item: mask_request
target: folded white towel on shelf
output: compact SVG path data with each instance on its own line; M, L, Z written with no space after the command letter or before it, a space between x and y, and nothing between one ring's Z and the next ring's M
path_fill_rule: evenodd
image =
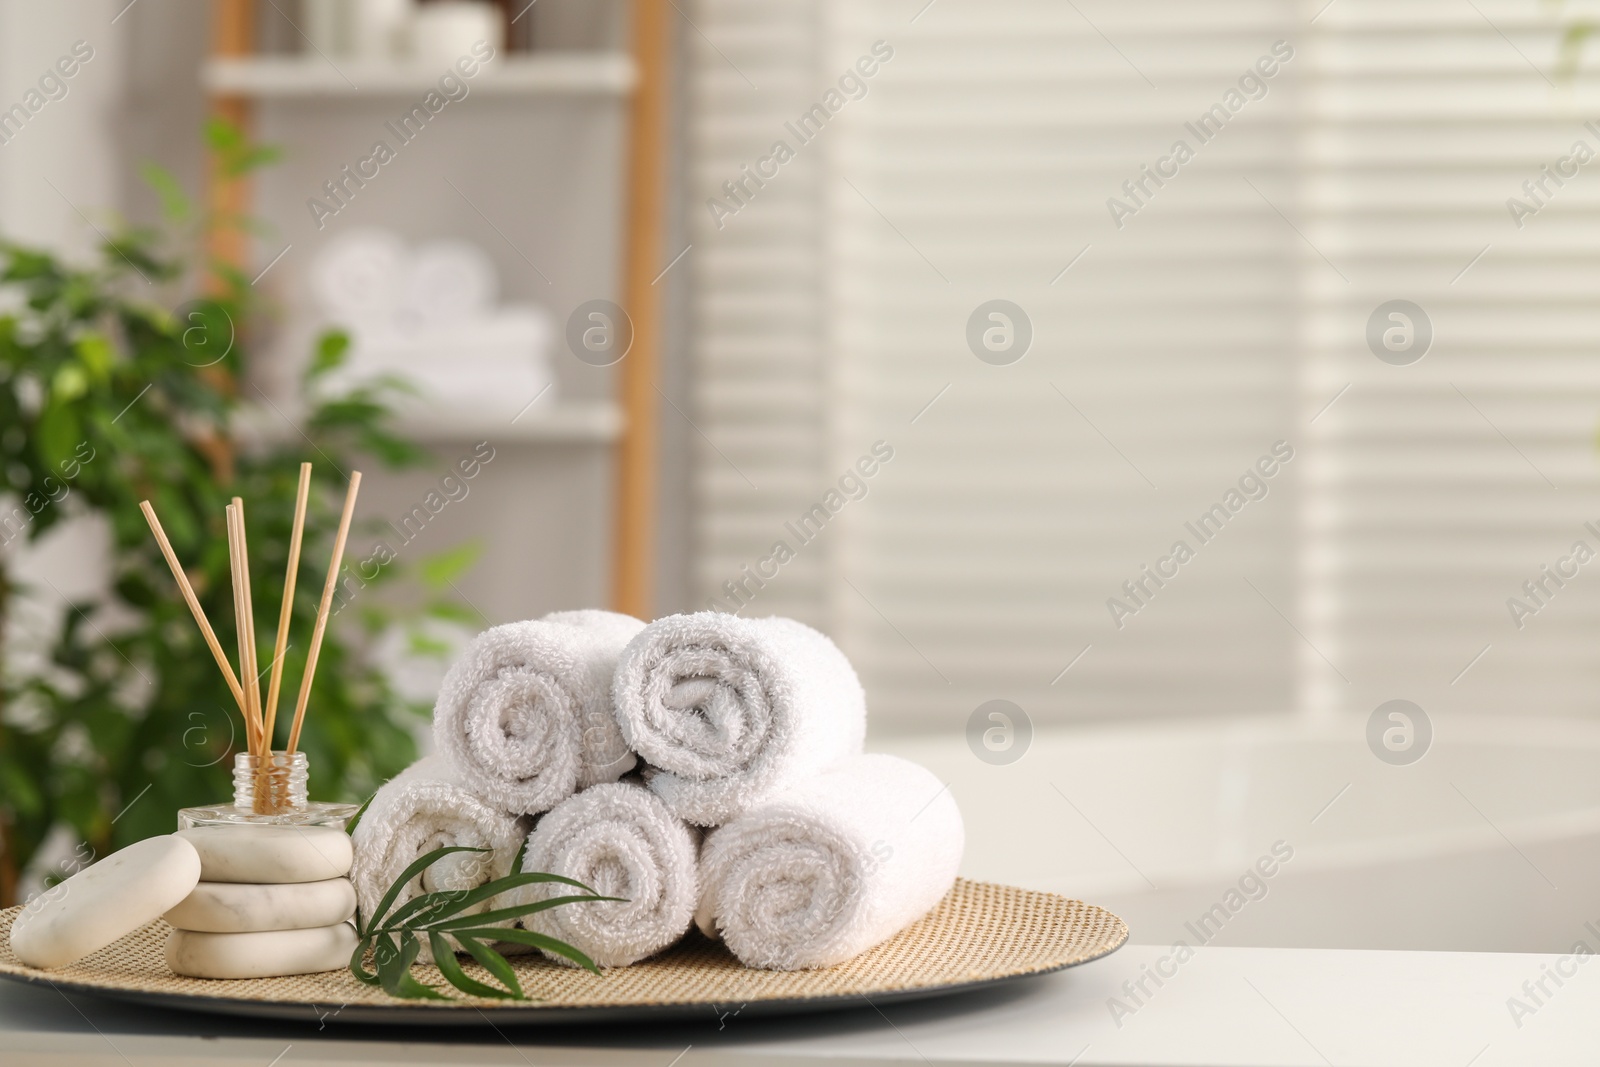
M354 857L351 872L363 921L367 920L388 889L408 865L431 850L452 845L494 850L486 853L452 853L412 879L395 901L396 907L425 892L468 890L508 874L532 820L508 814L476 797L438 757L426 757L378 789L353 832ZM471 910L480 912L495 905L486 901Z
M963 821L948 788L923 767L894 756L865 754L808 779L707 836L701 860L701 899L695 921L708 936L721 936L739 960L752 967L787 970L833 966L874 947L925 915L952 888L964 847Z
M500 810L522 815L545 812L584 786L615 780L633 768L636 762L623 740L612 710L610 680L623 647L645 624L631 617L603 611L559 612L543 619L496 626L478 636L446 674L435 709L433 729L436 749L469 789Z
M627 900L562 905L522 919L524 927L574 945L602 966L624 966L655 954L679 940L690 926L698 899L697 853L699 836L671 813L660 799L634 780L598 785L566 800L540 818L528 842L522 870L557 874L578 880L601 894ZM515 902L530 902L580 892L558 883L540 883L515 890ZM545 953L561 963L569 960Z
M860 682L846 657L828 637L794 620L779 618L746 619L719 611L665 617L647 626L625 649L615 675L615 710L626 744L649 764L648 783L678 816L698 826L718 826L790 785L862 750L865 730L865 698Z
M407 326L429 329L446 329L483 319L492 312L498 295L498 278L493 262L480 246L460 239L421 243L412 250L409 272L404 284L404 298L399 317Z
M311 294L326 315L337 323L362 329L389 326L402 302L407 260L406 246L400 237L391 231L375 228L351 228L331 237L311 263L308 282Z

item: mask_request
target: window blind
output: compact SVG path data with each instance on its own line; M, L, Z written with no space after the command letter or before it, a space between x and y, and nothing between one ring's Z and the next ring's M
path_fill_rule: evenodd
M1307 372L1303 411L1313 412L1346 390L1312 426L1302 578L1307 635L1326 656L1301 654L1304 700L1316 710L1368 710L1386 698L1408 698L1434 714L1460 710L1569 715L1594 711L1599 680L1593 647L1600 632L1600 569L1565 562L1578 541L1600 552L1600 537L1586 526L1598 516L1595 435L1600 409L1600 367L1593 356L1600 316L1594 300L1600 179L1593 164L1564 179L1542 177L1583 142L1600 152L1600 137L1586 124L1600 117L1594 77L1561 70L1563 26L1594 17L1594 5L1431 1L1401 5L1342 0L1319 20L1310 51L1301 179L1310 239L1349 277L1348 283L1306 257L1303 341ZM1364 337L1372 313L1391 300L1408 300L1423 308L1433 332L1432 348L1415 363L1390 364L1375 358Z
M1580 171L1516 229L1505 200L1569 152L1600 100L1555 70L1562 11L1527 4L1218 2L1214 3L802 3L708 0L690 6L690 211L693 220L697 572L703 607L797 615L832 632L860 668L880 727L955 728L988 699L1014 700L1037 723L1135 715L1365 711L1394 696L1443 712L1534 701L1544 712L1586 709L1599 604L1580 570L1515 629L1506 601L1600 522L1593 482L1598 371L1588 365L1591 193ZM1368 318L1394 299L1421 306L1434 337L1418 362L1382 361L1367 343Z

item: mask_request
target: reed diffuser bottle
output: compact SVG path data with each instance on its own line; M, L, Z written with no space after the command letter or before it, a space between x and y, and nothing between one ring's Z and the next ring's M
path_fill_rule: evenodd
M246 752L236 753L233 771L234 795L231 803L180 809L177 823L181 830L204 825L240 824L299 826L334 826L343 830L358 809L358 805L347 803L313 802L308 800L309 764L305 753L276 751L264 758Z
M235 754L233 802L181 810L179 827L243 823L344 826L357 809L354 804L310 803L307 791L309 772L306 755L297 749L360 484L361 472L352 473L309 647L286 749L273 749L277 711L311 481L311 463L301 465L286 574L267 692L263 701L257 652L243 501L236 497L225 510L240 670L235 674L149 501L140 506L183 596L238 705L244 721L248 751Z
M308 797L309 766L299 741L361 478L358 471L351 477L284 751L274 749L275 724L311 479L311 464L302 464L273 658L267 672L258 663L243 501L234 497L226 513L238 653L237 674L223 650L148 500L140 506L243 717L248 751L235 754L232 802L180 810L178 835L191 843L200 860L199 882L183 903L165 914L173 929L166 945L167 963L175 973L198 978L239 979L311 973L342 967L357 943L351 920L357 897L348 878L354 852L345 827L359 808L354 804L311 802ZM259 681L264 673L271 675L264 700Z

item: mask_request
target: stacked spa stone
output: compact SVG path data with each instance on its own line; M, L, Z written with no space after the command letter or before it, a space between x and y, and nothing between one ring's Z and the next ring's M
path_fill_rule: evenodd
M331 970L344 966L358 943L350 921L356 911L356 894L349 877L353 852L348 834L334 826L235 825L201 825L177 833L191 844L200 857L200 879L188 896L164 915L174 929L166 944L166 959L173 972L196 978L231 979L270 977Z

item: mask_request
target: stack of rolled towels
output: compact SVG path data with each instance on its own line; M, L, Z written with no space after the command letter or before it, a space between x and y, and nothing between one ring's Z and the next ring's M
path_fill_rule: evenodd
M417 856L441 846L463 845L491 851L451 854L412 881L399 900L424 892L471 888L507 874L520 851L523 869L569 876L618 901L571 904L533 914L523 924L574 945L602 966L631 965L676 943L696 926L751 967L786 970L835 966L879 944L925 915L953 886L965 842L962 820L951 794L930 771L896 756L864 754L866 697L850 662L827 636L785 618L749 619L717 612L670 616L650 624L605 611L574 611L496 627L481 634L447 673L434 714L435 752L381 788L354 832L353 882L364 914ZM542 883L512 891L530 902L564 892Z

